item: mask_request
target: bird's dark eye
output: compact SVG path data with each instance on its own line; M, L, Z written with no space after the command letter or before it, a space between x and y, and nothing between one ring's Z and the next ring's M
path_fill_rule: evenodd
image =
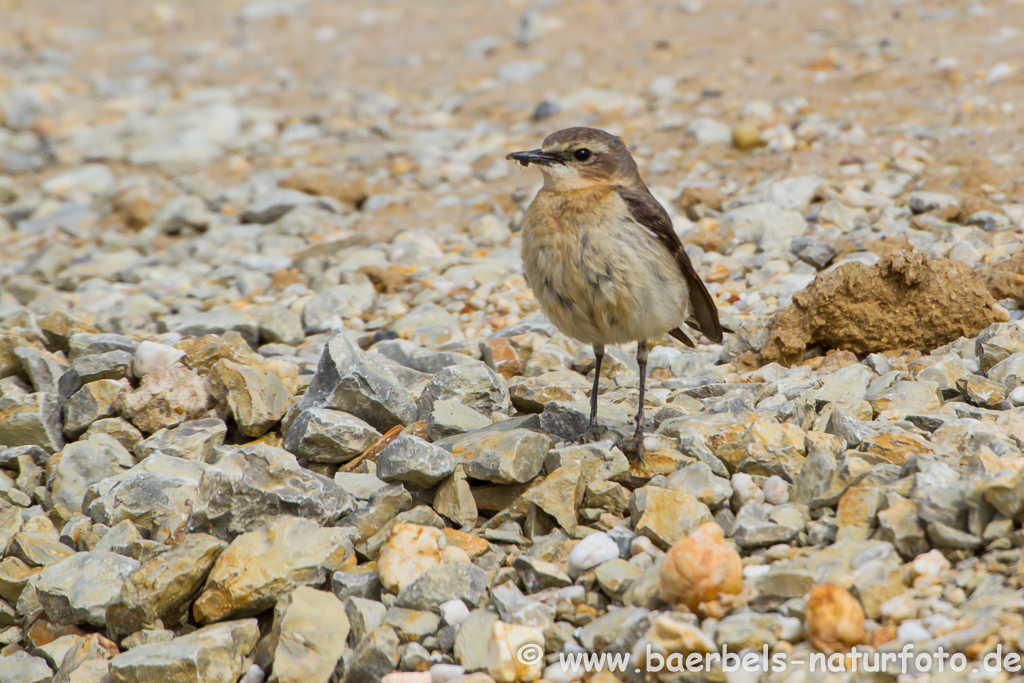
M592 152L586 148L581 148L574 151L573 155L575 159L581 162L587 161L592 156Z

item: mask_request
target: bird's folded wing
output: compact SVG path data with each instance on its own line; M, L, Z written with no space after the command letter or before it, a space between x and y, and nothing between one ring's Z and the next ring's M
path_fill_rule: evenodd
M648 230L676 259L689 287L691 306L691 313L696 320L702 333L710 340L719 344L723 338L723 329L719 319L718 309L706 287L691 263L690 259L672 225L671 219L665 209L645 188L641 189L618 187L617 192L626 204L634 221ZM680 335L672 334L678 339L686 335L680 331Z

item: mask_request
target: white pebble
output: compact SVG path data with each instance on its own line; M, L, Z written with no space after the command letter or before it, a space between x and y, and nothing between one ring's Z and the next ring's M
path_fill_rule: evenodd
M460 599L453 599L440 604L439 607L442 618L447 625L455 625L459 624L469 616L469 611L464 602Z
M582 666L578 665L578 670L572 666L573 659L567 659L564 666L560 663L555 663L550 665L545 668L542 676L543 680L552 683L571 683L582 679Z
M1008 397L1011 403L1015 405L1024 405L1024 385L1015 388L1009 393Z
M897 626L897 640L901 643L918 643L927 641L931 639L931 634L918 620L912 620L903 622Z
M749 501L763 502L765 497L763 492L755 483L753 479L749 474L741 473L737 473L732 476L731 481L732 486L740 506Z
M617 543L607 534L603 532L597 532L587 536L574 546L569 555L568 562L568 574L574 578L586 571L602 563L619 557L619 549Z
M133 371L135 376L140 378L159 368L171 367L186 354L181 350L167 345L146 340L140 343L134 356Z
M789 502L789 484L784 479L777 475L773 475L764 482L763 490L766 502L775 505L781 505Z
M431 666L429 671L431 678L431 683L449 683L462 677L465 673L464 667L460 665L439 663Z
M993 84L1001 81L1013 74L1013 67L1009 64L1005 62L1000 62L993 66L987 73L985 78L986 84Z
M265 673L257 664L252 664L240 681L240 683L262 683L265 679Z

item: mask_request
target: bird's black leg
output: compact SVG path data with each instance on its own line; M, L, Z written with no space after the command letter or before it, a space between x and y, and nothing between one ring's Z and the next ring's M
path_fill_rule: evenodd
M587 428L581 436L580 441L585 443L599 440L604 434L605 428L598 425L596 421L598 406L599 388L601 373L601 368L604 352L604 345L595 345L594 349L596 362L594 382L590 399L591 409L589 422Z
M646 375L648 356L648 347L646 341L640 341L638 345L636 357L639 368L639 405L636 417L636 429L634 434L631 438L623 440L619 445L621 450L631 459L636 460L642 459L644 454L643 444L644 438L644 411Z

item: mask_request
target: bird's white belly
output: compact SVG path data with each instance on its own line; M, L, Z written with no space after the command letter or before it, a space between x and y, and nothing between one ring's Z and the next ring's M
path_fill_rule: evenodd
M577 240L567 243L562 235L547 235L538 239L524 234L524 265L527 278L545 315L566 335L588 344L616 344L658 338L683 323L688 313L689 299L687 286L675 258L653 237L635 223L624 222L583 232Z

